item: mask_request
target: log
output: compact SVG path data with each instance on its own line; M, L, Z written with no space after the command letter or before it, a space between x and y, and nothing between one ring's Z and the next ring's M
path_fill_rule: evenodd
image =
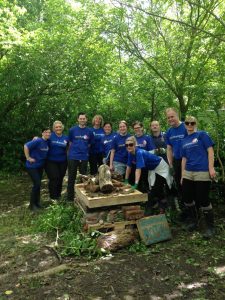
M122 229L124 230L120 230L112 231L110 232L100 236L97 240L97 246L106 250L113 251L123 248L129 245L134 242L137 238L138 237L138 233L137 230L127 229Z
M99 182L100 190L104 193L110 193L112 192L114 188L111 178L111 174L110 169L108 165L103 164L103 165L100 166L98 170L99 174Z

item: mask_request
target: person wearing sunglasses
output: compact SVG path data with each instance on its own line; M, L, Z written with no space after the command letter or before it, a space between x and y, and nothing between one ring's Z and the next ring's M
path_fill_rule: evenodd
M213 209L209 197L210 186L211 180L215 178L216 174L214 167L214 151L213 149L214 143L208 134L204 131L197 131L197 122L196 118L192 116L188 116L185 120L185 126L189 135L182 140L182 176L181 180L182 188L182 196L185 204L188 210L189 217L185 228L190 231L197 229L198 225L198 218L197 209L201 208L206 223L206 227L202 237L211 238L215 233Z
M142 171L147 169L148 175L149 189L151 190L152 202L157 198L159 208L161 213L164 213L166 205L164 201L165 197L165 193L163 187L166 183L170 189L172 183L172 178L169 173L169 167L163 158L144 150L137 147L137 142L135 137L131 136L126 139L125 147L126 147L128 154L128 158L126 171L125 178L125 182L128 182L132 167L136 168L135 169L135 184L132 186L133 190L137 188L140 180ZM147 209L151 207L151 203L147 202Z
M126 138L127 139L130 135L128 132L128 126L126 121L123 120L119 122L119 130L117 134L114 138L112 142L112 145L110 157L110 170L113 170L119 174L124 176L126 169L127 157L127 153L125 145Z

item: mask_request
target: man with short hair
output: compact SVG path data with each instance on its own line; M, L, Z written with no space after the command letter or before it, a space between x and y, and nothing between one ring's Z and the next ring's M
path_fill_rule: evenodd
M182 154L181 156L182 141L187 135L187 131L183 122L181 122L179 118L178 113L175 108L169 108L167 109L166 110L166 115L168 123L171 127L167 130L166 135L167 153L167 157L169 165L171 169L174 173L174 179L176 184L178 195L178 197L181 202L181 210L183 206L183 202L181 198L181 168Z
M74 191L74 186L77 174L78 169L81 174L85 175L87 174L87 170L89 155L89 149L91 144L93 140L93 134L90 128L86 127L87 121L87 117L85 113L79 112L77 117L78 125L70 128L68 137L69 141L68 162L68 175L67 198L68 201L74 201L75 192Z
M161 129L160 125L158 121L155 120L151 122L150 125L151 136L154 143L156 149L155 154L159 155L159 156L163 157L163 158L167 163L167 158L166 151L167 147L165 139L165 133L161 131Z

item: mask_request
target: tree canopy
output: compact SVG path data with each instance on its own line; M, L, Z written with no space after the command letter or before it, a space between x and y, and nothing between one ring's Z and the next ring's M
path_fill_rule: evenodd
M218 155L225 157L224 141L225 99L224 69L225 59L225 3L220 0L157 0L147 1L123 0L99 1L87 0L83 1L61 0L1 0L0 7L0 113L1 120L0 147L1 158L0 165L5 168L17 170L21 166L22 146L25 141L40 133L42 126L50 126L54 120L60 119L67 128L76 123L76 114L80 111L86 111L90 120L94 114L99 113L117 126L118 120L125 119L129 122L139 119L146 125L153 119L159 119L165 129L164 109L173 106L178 108L183 119L186 114L193 114L199 118L201 128L210 131L216 143L220 146Z

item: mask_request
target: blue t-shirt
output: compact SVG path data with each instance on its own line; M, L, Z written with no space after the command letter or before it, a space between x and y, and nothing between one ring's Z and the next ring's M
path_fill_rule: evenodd
M166 133L166 143L172 147L173 155L174 158L176 159L180 159L182 158L181 153L182 141L187 135L187 131L183 122L179 126L174 128L174 127L169 128Z
M47 159L51 161L62 162L66 161L67 159L67 153L68 137L64 135L60 136L56 135L56 133L54 132L52 132L49 140L49 150Z
M112 147L112 143L113 139L116 135L117 134L113 132L107 135L106 134L102 137L101 141L103 153L103 155L106 159L108 157Z
M136 146L135 154L128 153L128 157L127 166L132 167L132 165L136 165L136 169L146 168L148 170L154 170L159 164L162 159L162 158L147 151L142 149L140 149L137 147Z
M30 163L27 159L26 162L26 168L31 169L42 168L44 165L49 150L48 141L43 139L44 138L37 138L37 139L30 141L25 144L29 150L29 156L34 159L35 159L35 163Z
M99 154L103 152L101 141L102 137L104 136L104 132L103 128L97 128L99 129L91 128L90 129L93 133L94 139L93 137L93 141L90 148L90 153L93 154Z
M125 134L127 135L123 136L119 134L117 134L114 138L112 142L112 149L114 149L115 150L114 161L119 162L126 164L127 162L128 153L125 146L126 139L132 135L128 134Z
M93 140L93 134L90 128L86 127L82 128L78 126L73 126L75 127L70 128L68 137L70 144L68 155L68 159L75 160L84 160L84 161L88 160L89 156L89 144L90 146Z
M147 135L143 135L141 136L135 136L135 137L137 141L137 146L142 149L149 151L155 149L155 147L151 137Z
M185 170L190 171L207 171L209 170L208 165L208 154L207 149L210 147L214 146L214 143L207 133L204 131L198 131L196 132L191 134L184 138L182 142L182 156L186 158L186 165Z

